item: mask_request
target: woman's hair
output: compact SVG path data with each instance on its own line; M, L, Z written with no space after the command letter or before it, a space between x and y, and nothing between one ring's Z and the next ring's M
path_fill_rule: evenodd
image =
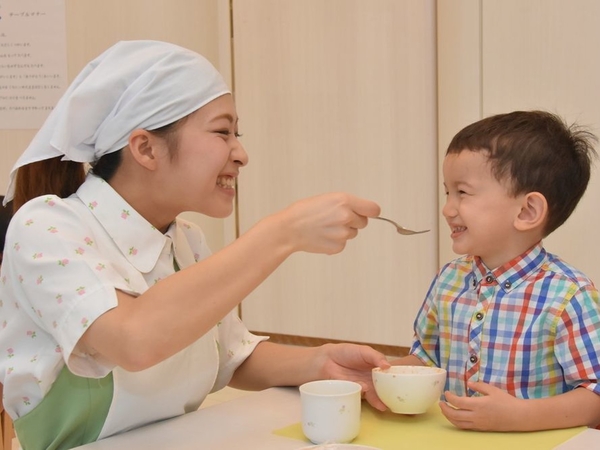
M512 196L534 192L539 192L547 199L549 211L543 234L548 235L565 222L572 213L585 192L590 178L592 161L596 154L593 145L597 140L592 133L576 125L567 126L560 117L545 111L516 111L510 113L491 116L467 126L456 135L449 145L446 154L457 154L465 150L484 153L488 158L492 174L500 182L506 181Z
M12 217L12 202L8 202L6 206L3 206L0 204L0 264L1 266L3 251L4 247L6 234L9 223ZM0 203L4 200L4 196L0 196Z
M39 196L52 194L62 198L66 198L77 191L85 179L86 173L84 164L72 161L61 161L62 156L36 162L20 167L16 174L15 191L13 202L13 211L15 212L28 201ZM114 176L122 161L122 149L117 151L104 155L91 165L91 172L108 182ZM178 139L177 132L190 115L149 132L165 140L173 158L176 154Z
M76 191L83 182L85 178L85 173L84 164L72 161L61 161L61 155L53 158L36 162L20 167L16 174L15 191L13 201L13 212L15 212L24 204L31 199L46 194L54 194L62 198L67 197Z

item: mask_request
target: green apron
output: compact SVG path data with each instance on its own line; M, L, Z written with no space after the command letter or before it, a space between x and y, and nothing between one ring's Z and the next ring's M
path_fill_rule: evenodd
M13 422L22 450L65 450L85 444L96 441L104 424L111 404L113 392L113 382L112 373L101 379L85 378L73 375L65 365L50 390L39 405L22 417Z

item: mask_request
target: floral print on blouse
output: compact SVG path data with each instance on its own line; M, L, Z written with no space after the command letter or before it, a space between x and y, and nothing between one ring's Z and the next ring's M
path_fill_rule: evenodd
M193 224L177 218L166 234L162 234L141 216L103 180L90 174L77 193L66 199L46 195L32 200L16 211L9 227L0 278L0 381L4 386L4 407L15 420L29 412L42 400L65 363L75 375L102 378L115 368L105 362L77 350L77 342L93 322L104 313L117 305L116 289L136 296L175 271L173 257L181 269L210 255L202 231ZM202 355L213 368L217 364L217 375L208 391L226 386L235 370L263 338L251 335L233 311L217 326L201 339L213 339L211 354Z

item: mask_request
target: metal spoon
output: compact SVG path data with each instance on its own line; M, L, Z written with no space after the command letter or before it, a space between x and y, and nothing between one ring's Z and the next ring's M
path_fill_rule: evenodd
M382 220L388 222L392 224L396 227L398 233L404 235L411 235L425 233L431 230L423 230L417 231L408 229L400 225L394 221L393 220L382 217L372 217L373 219L377 219Z

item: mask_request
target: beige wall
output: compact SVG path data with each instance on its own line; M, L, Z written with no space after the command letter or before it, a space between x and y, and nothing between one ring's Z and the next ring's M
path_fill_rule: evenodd
M435 2L431 0L324 1L234 0L235 76L241 127L251 159L240 180L240 226L243 231L262 217L297 199L325 192L342 190L380 202L384 216L396 219L407 226L432 229L428 235L401 236L388 224L373 221L341 254L330 257L308 254L294 254L242 304L242 319L253 330L305 336L408 346L412 336L412 322L437 267L437 215L435 37Z
M202 52L229 78L234 71L244 141L251 159L240 180L240 220L243 231L261 217L300 197L341 188L380 201L384 213L412 227L431 226L432 234L409 238L397 236L385 224L373 223L342 254L331 257L300 254L292 257L244 305L241 312L251 328L265 331L406 346L410 339L410 324L436 267L454 257L446 226L439 213L443 198L438 169L446 144L460 128L486 115L517 109L544 108L591 126L597 134L600 121L600 91L595 87L600 76L600 64L595 56L600 38L600 3L595 0L323 0L233 0L235 59L231 58L229 0L66 0L69 74L72 79L85 63L116 41L124 39L162 39ZM596 263L600 237L596 230L600 190L597 169L588 192L572 218L546 241L548 247L600 282L600 265ZM31 130L0 130L0 186L6 186L8 171L35 132ZM234 219L218 220L192 215L206 230L212 249L218 249L234 238Z
M600 135L600 90L596 87L600 78L600 61L595 57L600 39L600 2L593 0L572 0L568 2L557 0L461 0L438 2L439 108L439 131L440 159L453 134L469 122L492 114L520 109L542 109L560 114L569 122L576 121L591 128L594 133ZM599 161L597 161L590 185L583 199L571 218L545 241L546 247L589 275L596 283L600 284L600 266L597 255L600 250L600 236L597 232L600 198ZM440 260L445 261L453 257L450 241L446 233L440 233Z
M165 40L197 51L207 57L230 81L230 48L228 40L219 37L229 37L229 6L226 0L66 0L67 52L69 81L73 79L86 64L110 46L120 40L143 39ZM35 134L35 130L0 130L0 189L4 190L8 182L8 174L13 164ZM209 243L213 249L222 248L225 239L232 237L232 220L224 221L187 213L186 217L200 223L205 230Z

